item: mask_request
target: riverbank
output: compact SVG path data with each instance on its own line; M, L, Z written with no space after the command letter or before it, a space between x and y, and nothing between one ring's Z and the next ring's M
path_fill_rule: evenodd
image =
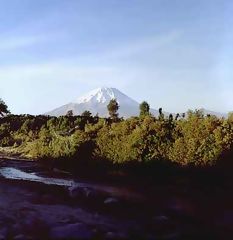
M145 235L145 231L139 225L141 217L134 214L126 208L128 201L124 200L125 193L118 189L103 187L88 183L77 182L74 184L67 179L55 178L39 166L32 162L22 162L8 160L1 164L0 173L4 172L6 174L0 176L0 239L130 239L132 234L140 229L139 234ZM134 201L129 201L132 209L136 209ZM39 181L30 181L30 177ZM124 209L119 215L119 208ZM132 216L136 222L132 222ZM10 169L15 169L14 173ZM19 174L17 176L11 174Z
M0 177L0 221L2 224L0 228L0 236L3 239L136 239L151 239L155 234L161 238L168 236L179 236L184 234L187 230L181 232L181 227L176 226L177 224L170 217L162 215L158 212L154 212L153 204L147 204L152 200L143 198L137 198L134 192L126 187L125 189L114 187L110 185L99 185L88 183L79 182L73 185L56 185L56 179L49 177L39 179L49 181L47 185L45 181L35 182L29 181L29 177L21 179L13 179L11 174L10 179ZM41 169L38 169L35 163L29 163L21 162L20 168L28 172L33 172L34 177L41 173ZM16 171L20 163L14 161L6 160L2 170L15 167ZM167 230L168 225L173 227Z
M79 169L74 174L57 169L56 166L48 166L44 163L27 159L11 151L4 149L0 155L1 162L0 169L4 169L4 174L0 178L0 225L0 239L22 239L77 239L81 236L87 239L155 239L198 239L202 238L211 239L231 239L233 235L233 188L230 179L211 170L190 170L166 167L150 168L142 171L138 168L134 168L133 172L120 169L103 170L90 168L86 169ZM11 176L11 180L3 177L12 173L12 169L16 169L13 173L22 176L22 171L26 173L26 178L18 179ZM70 183L64 185L64 179ZM36 178L34 183L30 177Z
M122 218L120 222L110 216L101 214L96 211L86 209L76 204L74 200L70 199L67 193L64 189L53 186L48 186L29 183L9 182L10 181L4 182L0 181L0 221L1 225L0 230L0 238L3 239L83 239L103 239L107 236L113 235L116 240L118 237L124 239L129 237L130 228L126 226L130 224L130 220L124 222Z
M233 209L232 205L233 197L232 188L227 185L225 187L200 183L194 183L185 179L172 180L163 182L159 181L149 185L140 185L138 179L134 186L126 182L123 189L122 184L93 182L93 178L86 182L78 179L72 179L68 176L57 173L49 172L36 162L12 161L8 159L1 163L0 170L8 168L24 172L28 174L26 179L8 179L2 176L0 178L0 239L101 239L204 239L231 239L233 235ZM56 185L56 181L63 183L64 179L69 182L71 180L76 184ZM30 174L35 178L39 177L39 181L30 181Z
M29 161L33 161L33 159L28 156L24 155L20 150L19 148L11 147L0 147L0 159L6 159L4 160L8 159L10 160Z

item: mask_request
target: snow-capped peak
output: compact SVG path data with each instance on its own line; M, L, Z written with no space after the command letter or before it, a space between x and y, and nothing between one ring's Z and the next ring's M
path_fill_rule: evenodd
M59 116L66 115L67 111L72 110L75 115L80 115L87 110L91 112L93 116L97 114L102 117L108 117L109 115L108 111L107 106L111 99L116 99L119 105L119 116L126 117L134 116L138 116L139 112L139 103L134 100L115 88L102 87L93 90L86 94L69 103L55 109L46 114L54 116Z
M138 104L138 103L121 92L115 88L100 87L91 91L83 96L79 97L78 99L73 102L77 104L86 103L99 103L104 104L108 103L111 99L116 99L120 105L120 103L122 103L135 104L133 105Z

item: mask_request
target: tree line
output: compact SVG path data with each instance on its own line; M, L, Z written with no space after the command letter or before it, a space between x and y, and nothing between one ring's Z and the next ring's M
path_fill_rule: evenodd
M220 118L209 115L205 116L201 110L189 111L186 115L164 116L162 108L160 108L158 117L153 116L150 112L150 105L146 102L140 103L140 115L126 119L119 118L118 111L120 107L114 98L108 105L109 118L102 118L98 116L93 116L89 111L85 111L81 116L74 116L72 111L67 112L66 116L57 117L38 115L40 116L22 115L11 115L5 103L0 100L0 115L5 116L0 118L0 146L4 147L8 147L25 156L35 159L45 159L50 162L57 161L67 166L86 165L92 165L104 163L117 165L134 164L144 164L160 162L171 163L177 164L183 166L212 166L232 156L233 144L233 114L230 114L228 118Z

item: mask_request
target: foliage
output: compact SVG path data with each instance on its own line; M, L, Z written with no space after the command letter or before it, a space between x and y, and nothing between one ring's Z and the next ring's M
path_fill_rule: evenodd
M150 108L149 104L145 101L143 101L140 105L139 107L140 111L140 117L142 117L146 116L150 114Z
M8 109L8 107L4 101L0 98L0 115L3 116L5 115L3 114L9 114L10 112Z
M203 112L199 110L188 112L186 117L184 116L173 117L172 115L165 117L161 108L159 111L159 117L157 118L149 114L149 106L145 103L140 106L141 113L139 117L134 117L124 120L115 121L119 107L115 99L109 103L108 109L112 118L100 118L97 116L93 117L87 112L81 116L74 116L70 115L58 117L42 116L20 115L8 115L0 119L0 147L13 146L25 155L35 159L43 159L58 160L65 164L72 166L91 164L104 160L110 163L119 165L140 163L144 164L162 161L172 162L184 166L208 166L217 164L226 154L233 151L233 118L231 113L227 119L219 118L212 116L204 116Z
M88 110L84 111L81 115L81 116L86 117L91 117L92 115L93 114L89 111Z
M109 114L110 117L115 120L118 118L118 114L117 111L119 110L119 106L117 101L116 99L112 99L107 106L107 107Z
M74 115L73 112L73 110L69 110L68 112L67 110L66 116L70 117Z

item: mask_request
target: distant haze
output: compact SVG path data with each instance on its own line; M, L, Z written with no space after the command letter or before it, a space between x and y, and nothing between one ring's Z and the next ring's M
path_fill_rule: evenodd
M233 1L227 0L181 0L177 1L167 0L136 0L132 1L102 0L69 1L61 0L52 1L44 0L37 1L27 0L9 0L1 1L0 16L0 97L4 99L12 112L18 114L22 113L37 114L43 113L69 102L87 92L100 86L115 87L140 103L145 100L155 109L161 107L168 112L184 112L188 109L203 108L218 112L228 112L233 110L233 70L232 66L233 52L232 44L233 40Z

